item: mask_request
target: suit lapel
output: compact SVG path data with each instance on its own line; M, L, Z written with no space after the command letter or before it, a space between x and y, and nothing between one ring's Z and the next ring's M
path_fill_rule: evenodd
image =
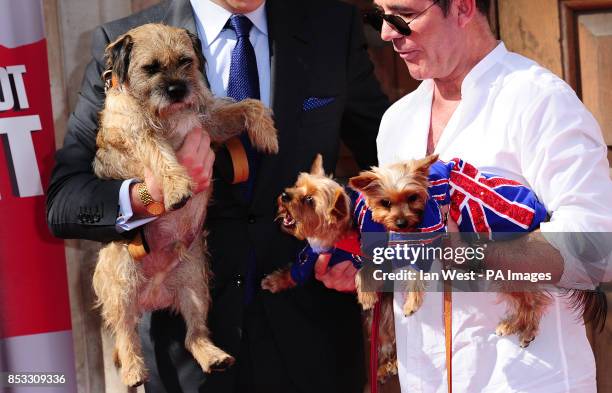
M173 26L185 28L194 34L197 34L193 11L189 0L173 0L169 6L166 15L164 16L163 23Z
M306 62L304 56L308 51L309 36L303 25L305 12L296 11L295 7L303 7L302 1L280 0L267 0L266 8L269 38L271 73L271 105L274 115L276 127L279 131L279 153L275 155L264 155L261 161L255 188L252 205L253 210L265 209L270 199L269 191L282 174L273 172L285 167L282 162L294 159L298 122L301 114L307 78L306 71ZM296 15L301 15L301 19L296 19Z

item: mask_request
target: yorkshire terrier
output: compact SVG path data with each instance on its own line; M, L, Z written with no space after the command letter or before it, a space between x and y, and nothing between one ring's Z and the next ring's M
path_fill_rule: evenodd
M148 24L129 30L106 48L107 69L102 76L109 82L97 137L97 150L93 167L97 176L104 179L144 179L145 168L149 168L162 186L166 214L147 224L147 229L163 234L169 246L151 252L138 261L131 257L126 241L114 241L100 251L93 279L93 285L105 323L116 338L115 357L124 385L133 386L141 384L148 378L136 326L143 312L166 308L181 313L186 322L187 330L185 345L205 372L230 366L235 359L212 343L206 321L210 303L209 285L210 273L208 267L204 223L212 188L194 195L194 183L183 166L178 163L176 152L183 143L187 133L195 127L201 127L208 133L213 144L217 146L246 130L253 146L264 153L276 153L278 149L277 137L270 111L259 101L249 100L238 102L217 98L205 87L201 70L204 65L200 40L186 30L158 24Z
M427 216L433 215L443 220L443 209L460 223L459 227L460 231L472 231L477 228L470 226L467 219L461 220L461 206L456 206L457 200L449 197L454 194L453 188L457 177L461 176L459 166L465 167L466 173L476 168L455 158L448 164L440 162L437 155L431 155L422 159L407 161L365 171L350 179L350 185L365 196L367 204L372 211L373 220L384 225L389 232L398 233L408 233L422 231L419 227ZM515 292L500 291L500 295L510 308L507 318L500 322L496 330L498 336L518 334L520 347L527 347L537 334L541 318L551 299L545 292L534 290ZM408 281L408 287L403 309L405 316L413 315L423 304L425 284L418 279ZM529 192L533 197L528 200L530 207L535 213L521 230L526 231L535 229L546 216L546 211L529 189ZM446 189L442 194L432 195L432 180L441 178L448 180L445 184ZM490 221L491 232L502 232L509 230L501 223ZM426 210L436 198L433 212ZM437 177L429 171L435 166L436 174L445 173ZM471 183L466 183L462 186L469 188ZM513 186L521 186L517 182L512 182Z
M439 230L441 223L446 227L444 216L448 214L458 226L459 231L464 235L469 232L482 239L489 240L510 240L537 229L547 216L547 212L532 190L516 181L481 172L470 164L456 158L446 162L438 161L438 155L432 155L420 160L412 160L366 171L350 180L350 186L364 194L368 206L372 211L372 219L382 224L391 233L428 232ZM551 300L550 295L534 283L518 284L511 281L499 283L500 298L507 304L507 316L497 325L496 334L500 336L517 334L520 347L526 348L538 333L540 321ZM605 296L601 291L587 291L569 290L568 294L573 308L596 326L602 328L607 308ZM424 285L417 280L409 280L407 297L404 306L404 315L409 316L422 306ZM457 238L450 238L450 246L457 246Z
M377 283L371 279L370 264L361 265L359 245L355 248L353 241L358 239L353 221L353 203L345 188L324 173L322 157L317 155L309 172L300 173L294 186L287 188L278 198L278 217L281 221L282 230L298 239L307 241L308 245L300 254L297 261L289 266L278 270L265 277L260 285L274 294L302 284L312 276L315 264L320 254L331 253L330 266L337 262L349 260L360 269L355 279L358 299L365 310L371 310L379 298L375 288ZM378 380L383 383L390 375L397 373L395 346L392 294L384 293L379 333L379 358ZM368 326L371 326L371 312L368 316ZM367 286L363 280L370 278Z

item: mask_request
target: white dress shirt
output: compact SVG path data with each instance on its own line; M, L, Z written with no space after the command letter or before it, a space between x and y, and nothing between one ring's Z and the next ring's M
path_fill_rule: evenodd
M528 59L508 51L502 42L473 68L462 83L462 99L443 132L435 151L444 161L457 156L484 171L505 176L530 186L552 215L550 222L541 224L542 232L576 232L589 231L612 232L612 183L609 177L607 150L597 123L567 84L550 72ZM580 317L571 311L565 298L555 295L541 322L539 336L525 349L520 349L516 336L501 337L495 336L495 327L506 313L506 303L499 303L495 293L453 293L452 328L452 353L453 389L454 393L499 392L575 393L596 391L594 358ZM412 316L405 318L402 309L404 294L397 292L395 298L395 317L399 374L402 391L406 393L447 393L447 387L443 308L443 293L427 291L422 308ZM383 116L377 142L380 165L426 156L433 92L433 80L424 80L417 89L394 104ZM561 285L572 287L577 283L592 287L584 273L561 246L553 244L564 255L565 265Z
M236 44L237 38L234 31L225 27L232 13L219 5L209 0L191 0L198 35L202 43L203 56L206 60L205 71L212 93L217 96L227 96L232 51ZM264 1L257 9L244 15L253 23L249 37L255 52L258 71L260 90L260 99L266 106L270 106L270 63L267 21ZM156 217L132 220L133 212L131 206L129 191L129 185L139 180L131 179L123 182L120 189L119 212L116 227L119 232L130 230L156 219Z

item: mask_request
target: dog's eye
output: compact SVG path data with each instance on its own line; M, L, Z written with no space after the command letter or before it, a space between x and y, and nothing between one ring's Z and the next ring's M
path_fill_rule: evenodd
M311 206L314 204L314 200L312 196L309 195L304 197L304 203Z
M142 67L145 72L150 75L154 75L160 71L160 66L159 62L155 61L153 63L145 65Z
M181 57L178 63L180 67L191 65L193 61L192 60L191 58L187 57Z
M383 199L379 201L380 205L387 209L391 207L391 203L390 201L386 199Z
M418 195L414 194L411 195L406 198L406 200L409 204L410 203L416 202L418 198Z

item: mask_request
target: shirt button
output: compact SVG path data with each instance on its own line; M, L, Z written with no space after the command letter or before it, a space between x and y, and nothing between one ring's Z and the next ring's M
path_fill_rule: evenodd
M250 215L248 218L248 223L251 224L257 223L256 222L256 218L254 216Z
M238 273L235 277L234 281L234 285L238 288L242 287L243 283L243 276L239 274Z

